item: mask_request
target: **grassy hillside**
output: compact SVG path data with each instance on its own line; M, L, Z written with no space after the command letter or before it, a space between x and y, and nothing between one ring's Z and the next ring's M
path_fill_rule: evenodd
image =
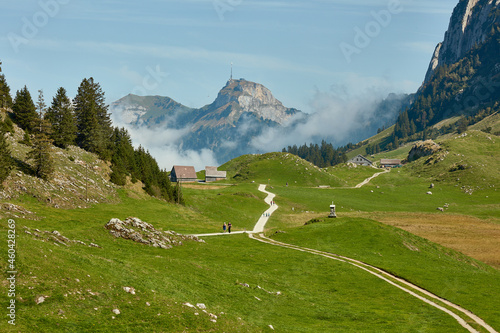
M112 218L138 217L161 231L171 230L185 234L219 232L223 222L232 222L234 230L251 229L267 206L263 201L265 195L257 190L259 183L269 184L268 189L277 194L276 201L280 207L268 224L267 234L278 240L351 257L375 265L467 308L500 331L500 298L496 287L500 284L500 254L497 234L500 230L499 159L500 144L498 137L478 131L468 131L466 135L452 136L438 140L443 149L434 156L421 159L382 175L360 189L351 188L379 170L371 168L339 166L322 170L290 154L279 153L241 156L218 169L228 171L229 180L212 184L182 184L186 207L144 196L140 183L121 188L108 185L109 168L94 156L74 148L55 152L59 172L73 183L50 190L53 185L16 169L7 181L0 214L0 236L8 237L7 218L14 218L16 227L16 327L0 321L0 331L15 332L189 332L266 332L274 330L282 332L454 332L463 330L452 318L363 271L345 263L261 243L242 235L207 238L203 242L187 241L167 251L112 236L103 226ZM491 252L485 259L492 267L460 252L469 239L480 240L473 246ZM420 233L424 222L449 221L444 229L431 225L441 233L440 246ZM27 146L11 141L20 167ZM390 153L380 154L375 158L405 156L408 146ZM338 220L326 219L332 200L337 206ZM85 183L93 203L84 206ZM55 204L66 197L69 203L63 208ZM7 293L1 293L1 304L9 303ZM7 263L8 251L0 251L0 258ZM23 184L27 190L18 192L12 190ZM1 285L8 286L4 270ZM135 294L127 292L124 287L134 287ZM321 221L304 226L312 218ZM442 235L456 237L454 242ZM460 235L463 225L467 235ZM442 213L437 207L446 207Z
M117 201L117 186L109 181L110 167L109 163L101 160L95 155L75 146L71 146L67 149L53 148L52 156L54 163L55 171L52 179L46 181L34 176L31 165L32 161L27 159L27 153L31 150L30 146L23 142L24 131L14 125L15 132L6 137L9 144L16 167L0 189L0 197L4 200L21 200L25 197L32 197L53 207L60 208L68 208L85 207L97 203ZM0 217L2 214L2 208L0 204Z
M285 233L280 233L272 237L278 240L355 258L382 268L395 274L451 301L464 306L480 316L495 327L500 327L500 301L496 292L491 293L493 288L500 284L500 272L496 270L453 250L447 249L404 231L369 220L354 218L342 218L334 221L330 220L289 230ZM449 327L446 331L453 330Z
M122 195L123 202L117 205L101 204L92 208L65 211L39 206L34 200L31 206L48 218L37 221L16 219L18 235L17 325L14 331L31 332L76 331L80 332L109 331L141 332L145 329L164 332L201 331L255 332L270 331L269 325L280 331L309 332L313 330L321 332L336 331L343 332L362 331L367 329L388 332L406 330L439 332L460 328L452 319L395 289L348 265L268 246L241 236L207 239L205 243L186 242L183 246L167 250L149 247L111 236L103 226L111 216L122 218L133 214L152 224L159 230L168 230L182 223L194 229L204 224L189 208L168 205L153 199L138 201ZM37 228L41 233L56 230L69 239L98 244L100 249L70 242L67 246L49 241L43 241L25 232L25 226L33 233ZM227 206L245 211L247 204L225 202ZM207 312L183 304L204 303ZM123 287L135 287L135 295L126 292ZM0 327L4 331L10 329L3 320ZM34 301L44 295L45 302L38 304ZM6 234L5 222L2 221L1 234ZM6 294L1 294L2 304L7 301ZM113 309L120 309L120 315L113 314Z
M270 153L261 155L245 155L230 161L218 169L228 171L228 177L233 182L257 183L273 185L284 185L306 187L328 186L335 187L347 186L348 182L327 171L316 166L294 155L286 153Z

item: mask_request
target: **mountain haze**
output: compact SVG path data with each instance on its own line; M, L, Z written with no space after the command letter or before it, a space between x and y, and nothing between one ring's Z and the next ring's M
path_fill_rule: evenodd
M152 96L142 97L133 95L129 95L113 103L112 111L123 123L128 124L141 128L145 127L151 129L178 130L182 131L176 144L183 150L199 151L205 148L213 151L218 160L227 160L248 153L253 153L256 149L250 146L252 138L261 135L268 129L287 125L295 119L307 118L305 114L298 110L286 107L272 95L271 91L262 85L242 79L236 80L230 79L220 91L214 102L199 109L186 107L168 97Z

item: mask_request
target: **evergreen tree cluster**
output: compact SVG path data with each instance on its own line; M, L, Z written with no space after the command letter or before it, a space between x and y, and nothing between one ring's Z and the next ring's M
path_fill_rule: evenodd
M144 184L144 189L148 194L173 202L177 202L183 204L183 200L180 201L181 193L172 187L167 170L161 170L156 161L141 145L136 149L133 148L130 136L127 130L123 128L114 128L111 141L113 146L112 159L111 157L112 166L111 181L118 185L125 185L127 176L131 178L132 182L139 180Z
M288 148L285 148L281 151L288 153L298 156L303 159L308 161L321 168L332 166L334 166L338 164L347 162L347 157L345 153L349 150L348 146L352 146L352 144L338 149L335 149L332 144L327 142L323 140L320 147L318 144L313 144L311 143L308 147L306 143L298 148L296 145L292 146L288 146Z
M174 188L171 184L167 171L160 169L155 159L143 148L134 149L130 136L127 130L123 128L114 128L111 122L103 91L99 84L92 78L82 80L76 96L72 102L67 95L67 91L62 87L58 89L49 108L45 103L42 90L39 94L36 106L26 86L17 92L13 104L10 98L10 92L3 75L0 75L0 103L0 107L12 105L14 122L26 132L22 143L33 146L27 157L33 161L33 172L40 178L49 179L55 170L52 155L52 145L65 149L71 145L77 145L83 149L96 154L102 159L111 162L111 181L119 185L125 185L128 177L134 182L140 180L144 185L144 190L150 195L170 201L184 204L180 188ZM7 178L13 166L11 154L5 136L5 132L13 130L13 123L8 115L6 120L0 123L0 182Z

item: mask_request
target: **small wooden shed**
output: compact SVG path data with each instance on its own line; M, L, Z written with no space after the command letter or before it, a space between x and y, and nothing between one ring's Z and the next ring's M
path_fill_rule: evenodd
M212 182L216 181L225 180L227 177L227 172L225 171L219 171L218 172L217 167L211 167L207 166L205 169L205 181L208 182Z
M402 165L401 160L399 159L381 159L380 163L380 167L383 168L390 168L401 167Z
M195 169L193 166L173 166L170 176L170 177L171 182L180 182L184 183L188 182L196 182L198 181Z

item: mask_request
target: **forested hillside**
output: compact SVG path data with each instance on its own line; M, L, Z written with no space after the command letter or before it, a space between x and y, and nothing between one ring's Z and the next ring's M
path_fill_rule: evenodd
M53 158L55 148L68 149L72 146L77 146L96 155L111 166L110 180L117 185L125 185L128 177L132 183L141 181L146 192L151 195L169 201L180 202L179 189L172 186L166 170L161 170L156 161L144 147L134 148L128 130L113 127L105 100L105 94L100 85L93 78L83 79L73 100L68 97L66 89L60 86L49 107L45 102L43 91L39 89L37 102L35 104L27 87L17 91L13 100L10 95L10 89L0 67L0 106L5 114L0 120L0 183L6 180L14 169L24 172L30 172L43 180L50 181L57 166ZM18 126L23 134L23 138L18 142L30 148L25 161L13 158L8 142L7 137L13 138L14 126Z

